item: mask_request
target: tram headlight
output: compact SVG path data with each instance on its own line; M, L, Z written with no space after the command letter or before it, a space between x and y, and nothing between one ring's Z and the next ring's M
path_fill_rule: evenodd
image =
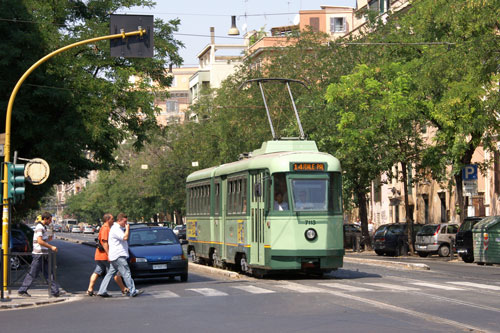
M317 233L315 229L310 228L306 230L305 235L306 239L310 241L312 241L316 239L317 235Z

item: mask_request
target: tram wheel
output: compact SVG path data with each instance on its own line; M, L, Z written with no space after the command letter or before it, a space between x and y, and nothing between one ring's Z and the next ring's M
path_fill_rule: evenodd
M191 248L190 252L189 253L190 258L191 256L191 261L194 263L199 263L199 259L196 255L196 253L194 249L195 248Z

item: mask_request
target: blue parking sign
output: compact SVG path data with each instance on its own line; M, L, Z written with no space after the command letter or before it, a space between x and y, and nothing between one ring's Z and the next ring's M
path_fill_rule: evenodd
M462 179L465 180L477 180L478 178L478 170L477 165L473 165L466 165L462 170Z

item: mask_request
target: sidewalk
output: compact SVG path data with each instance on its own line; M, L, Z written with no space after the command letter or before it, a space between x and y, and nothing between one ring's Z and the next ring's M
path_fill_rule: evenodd
M44 305L60 303L66 301L75 300L79 296L66 292L62 289L60 290L62 294L58 297L49 297L47 288L35 288L27 290L31 297L21 297L17 295L17 290L11 290L10 296L8 292L4 292L4 299L0 301L0 311L3 310L23 308Z

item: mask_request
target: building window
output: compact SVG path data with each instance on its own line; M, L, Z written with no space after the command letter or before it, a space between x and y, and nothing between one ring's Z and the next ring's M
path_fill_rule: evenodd
M319 32L319 18L317 17L311 17L309 21L309 24L313 32Z
M330 29L331 33L345 32L347 31L346 26L346 18L344 17L332 17L330 20Z
M383 13L385 12L385 5L386 1L384 0L373 0L368 2L368 7L370 10L377 11L382 14ZM390 4L390 1L389 2Z
M166 101L166 111L169 113L177 113L179 109L178 106L178 101L172 100L168 100L170 101Z

